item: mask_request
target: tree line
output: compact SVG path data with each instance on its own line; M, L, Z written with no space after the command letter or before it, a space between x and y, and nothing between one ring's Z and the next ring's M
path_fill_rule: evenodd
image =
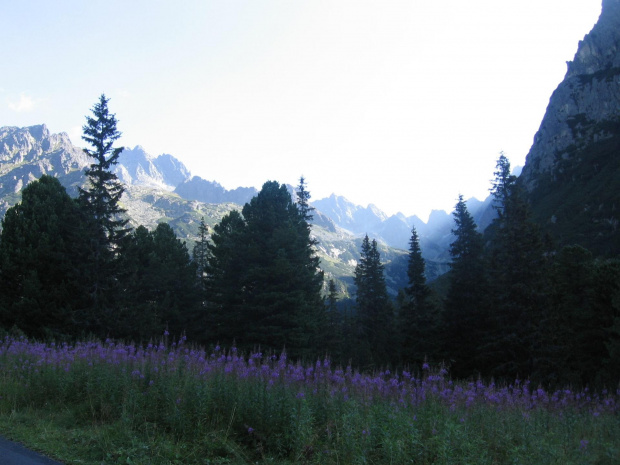
M21 202L8 210L2 222L0 241L0 327L41 339L67 339L90 336L119 338L145 342L166 332L205 345L236 345L240 350L286 351L290 357L307 359L329 355L333 360L367 369L420 367L424 362L445 363L456 378L479 375L499 378L530 377L549 384L613 383L620 379L620 260L599 260L578 245L557 250L530 217L528 202L503 153L499 158L492 191L498 216L484 234L478 230L461 195L455 207L450 271L429 287L417 232L412 229L407 268L408 284L394 300L389 297L377 242L365 236L355 274L356 296L352 306L340 303L334 280L324 280L311 231L312 207L303 176L293 199L285 186L273 181L266 182L259 193L239 211L231 211L209 232L203 220L199 227L199 238L191 252L165 222L150 231L143 226L131 229L119 201L125 189L111 170L122 150L113 146L120 136L115 115L109 112L107 98L102 94L83 128L83 139L92 147L86 151L94 161L86 171L88 183L73 200L56 178L44 176L24 188Z
M424 277L425 266L415 227L410 242L408 269L409 285L400 292L395 303L387 295L376 243L365 238L362 247L362 259L356 270L357 298L356 304L362 341L373 341L372 347L357 346L368 366L395 365L420 365L426 362L445 363L456 378L479 376L508 380L528 378L549 385L590 385L614 387L620 379L620 259L597 259L585 248L575 245L556 250L552 241L532 219L523 189L515 176L510 174L510 163L502 153L498 160L492 190L497 217L483 233L478 230L461 195L454 209L453 241L450 247L451 269L429 287Z

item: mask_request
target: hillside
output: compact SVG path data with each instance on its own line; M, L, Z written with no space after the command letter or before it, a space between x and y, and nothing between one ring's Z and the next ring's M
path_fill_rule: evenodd
M549 231L558 245L579 244L591 250L597 255L616 256L620 253L619 223L620 189L620 0L604 0L600 18L592 30L579 44L574 60L570 62L564 79L553 93L529 154L520 180L528 190L535 219Z

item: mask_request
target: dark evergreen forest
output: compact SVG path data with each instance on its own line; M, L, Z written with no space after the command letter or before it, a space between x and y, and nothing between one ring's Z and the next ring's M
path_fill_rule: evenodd
M108 99L102 94L82 130L94 163L86 171L88 184L72 199L56 179L46 175L24 188L21 202L8 210L2 222L0 241L0 327L41 340L72 340L90 337L123 339L144 343L167 334L204 346L234 345L241 351L286 352L290 358L308 361L327 354L335 363L352 364L362 369L418 369L425 363L445 364L453 377L529 378L544 385L616 386L620 378L620 259L597 257L581 245L557 246L533 219L526 196L505 155L499 157L492 190L498 218L483 232L479 231L461 195L455 204L451 271L429 286L416 230L412 229L407 272L408 284L394 300L387 295L383 264L375 241L365 236L355 274L356 300L345 304L341 303L333 280L324 280L310 227L313 212L303 176L293 199L284 185L268 180L257 195L240 210L229 213L210 232L203 221L199 240L191 251L164 222L151 232L142 226L131 229L120 203L124 188L111 170L123 148L113 146L120 137L115 116L108 111Z

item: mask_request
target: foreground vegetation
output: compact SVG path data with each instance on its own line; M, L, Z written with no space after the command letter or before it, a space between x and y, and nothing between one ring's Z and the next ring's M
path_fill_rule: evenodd
M227 352L217 347L209 352L164 338L161 342L144 347L97 341L55 345L31 342L23 338L4 337L0 342L0 431L69 463L110 464L117 463L152 464L333 463L500 464L504 463L559 464L618 463L620 452L619 392L574 392L568 388L550 393L523 380L501 386L479 380L452 382L444 368L432 369L425 364L418 373L404 371L397 375L387 371L368 374L332 366L328 358L309 365L289 362L285 355L254 353L244 356L234 348Z

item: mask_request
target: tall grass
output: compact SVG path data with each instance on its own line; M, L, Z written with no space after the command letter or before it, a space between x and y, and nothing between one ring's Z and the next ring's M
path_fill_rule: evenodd
M425 364L419 374L380 372L365 375L350 368L332 367L328 358L306 366L288 361L285 354L240 354L233 348L226 352L218 347L211 352L186 345L184 340L139 346L109 341L54 345L7 337L0 341L0 417L27 409L71 410L74 422L85 427L110 424L125 431L166 438L189 452L176 463L247 463L394 464L501 464L506 463L557 464L620 463L619 391L595 393L566 389L550 392L518 380L509 385L486 384L481 381L453 382L443 368L432 369ZM159 452L142 451L138 463L169 463L157 459ZM212 444L196 455L196 445ZM105 448L101 448L101 462L106 463Z

